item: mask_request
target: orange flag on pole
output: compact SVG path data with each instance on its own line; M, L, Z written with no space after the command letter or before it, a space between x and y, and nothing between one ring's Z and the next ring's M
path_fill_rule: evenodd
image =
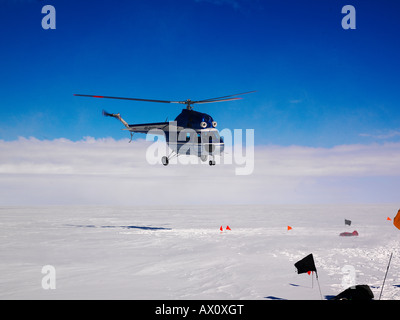
M399 210L396 216L393 220L393 222L394 226L398 228L399 230L400 228L400 210Z

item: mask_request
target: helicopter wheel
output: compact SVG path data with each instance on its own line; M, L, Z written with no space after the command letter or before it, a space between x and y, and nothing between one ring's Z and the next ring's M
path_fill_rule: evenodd
M163 156L161 160L162 160L162 164L165 166L167 166L169 162L169 161L168 157L164 156Z
M212 166L216 164L215 161L211 160L209 162L210 167L211 166Z

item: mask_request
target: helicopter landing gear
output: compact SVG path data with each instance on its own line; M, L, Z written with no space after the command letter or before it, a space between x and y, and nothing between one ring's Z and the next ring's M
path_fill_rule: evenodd
M175 157L177 157L180 155L178 154L172 154L175 152L171 152L168 156L163 156L161 159L161 163L165 166L167 166L169 164L169 160ZM216 165L216 162L213 155L209 161L209 165L212 166ZM202 156L204 155L200 156L201 161L205 162L207 160L207 156Z
M173 158L178 156L179 155L172 150L170 154L167 156L163 156L161 159L162 164L165 166L167 166L169 164L169 160Z
M168 165L169 161L168 157L164 156L163 156L161 160L163 165L166 166Z
M214 166L216 163L214 157L215 156L211 156L211 160L210 158L209 163L210 166Z

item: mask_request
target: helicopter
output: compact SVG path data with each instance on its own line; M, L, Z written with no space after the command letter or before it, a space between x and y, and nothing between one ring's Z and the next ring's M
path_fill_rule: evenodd
M129 124L121 117L120 113L109 113L104 110L102 112L103 116L117 118L126 128L122 130L129 130L131 137L131 143L134 133L143 133L164 134L167 144L172 151L169 155L161 157L161 162L166 167L169 163L170 159L181 154L198 156L204 162L210 157L209 163L210 167L216 164L214 156L224 153L224 142L217 129L217 122L208 114L193 110L193 105L238 100L243 98L237 96L256 92L254 91L247 92L207 99L193 101L189 99L180 101L161 100L119 97L97 95L77 94L73 96L113 99L148 102L184 104L187 107L172 121L159 122L153 123Z

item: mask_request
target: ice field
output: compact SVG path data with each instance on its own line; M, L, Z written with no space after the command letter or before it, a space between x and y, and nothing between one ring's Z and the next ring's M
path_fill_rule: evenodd
M368 284L378 300L390 253L393 256L381 299L400 299L400 233L386 217L393 218L399 208L395 205L369 205L322 205L196 206L138 207L92 206L0 207L0 299L313 299L322 299L314 276L296 273L294 263L310 253L313 253L319 277L319 285L324 299L339 294L354 280L356 284ZM42 269L46 264L54 267L56 289L42 288ZM359 237L339 237L340 232L358 230ZM351 219L351 226L344 225L344 219Z

